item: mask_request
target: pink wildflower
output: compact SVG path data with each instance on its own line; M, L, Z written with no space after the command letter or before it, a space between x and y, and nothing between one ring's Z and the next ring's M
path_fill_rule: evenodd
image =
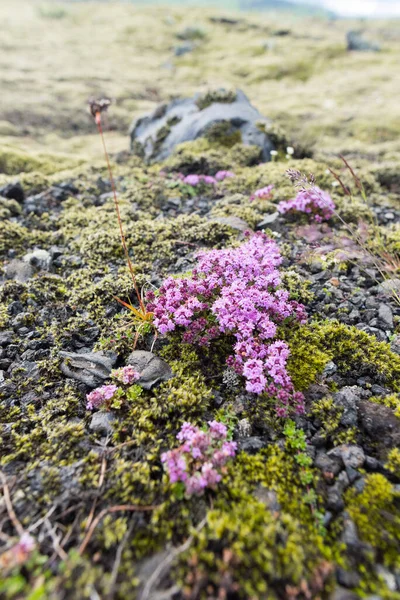
M198 185L200 183L200 179L199 175L193 174L189 174L191 175L187 175L183 180L183 182L194 187Z
M87 401L87 409L92 410L101 406L107 402L105 401L111 400L117 390L117 386L112 384L108 384L101 387L97 388L90 393L86 395Z
M25 531L21 536L19 541L18 544L20 550L25 553L28 554L33 551L36 545L36 543L34 539L29 533Z
M227 178L231 178L236 176L235 175L234 173L230 171L221 170L216 173L215 178L218 181L222 181Z
M289 318L304 323L306 319L304 307L298 303L290 300L288 291L280 288L281 279L278 267L282 260L277 244L261 232L254 235L238 248L198 253L198 266L193 270L191 278L181 279L167 278L159 290L159 295L147 306L155 314L154 324L161 333L173 331L178 327L183 327L183 342L206 346L223 334L233 335L236 339L233 349L234 353L227 362L240 375L245 377L247 390L252 393L260 394L264 392L276 397L280 390L287 392L286 413L292 408L298 409L299 400L286 369L289 349L285 343L276 339L278 325ZM282 406L283 402L277 397L277 405Z
M201 175L200 177L202 181L206 184L211 185L215 185L217 182L215 178L211 176L207 175Z
M251 201L252 201L257 198L258 199L270 199L272 196L272 191L274 187L272 184L262 188L261 188L257 190L251 195L250 200Z
M184 443L177 448L161 455L161 461L170 478L171 483L184 482L186 496L201 495L206 487L215 489L216 485L222 478L221 469L236 454L237 442L227 441L227 429L225 425L216 421L210 421L208 430L204 431L188 423L184 423L180 431L177 435L177 440Z
M129 365L116 370L113 370L111 374L114 379L125 385L129 385L133 383L140 378L140 374L135 370L133 366Z
M278 205L277 209L282 214L289 212L303 212L312 216L316 222L321 222L324 220L329 220L334 213L336 208L334 203L329 194L323 191L318 186L313 186L312 188L301 190L294 199L287 201L281 201Z

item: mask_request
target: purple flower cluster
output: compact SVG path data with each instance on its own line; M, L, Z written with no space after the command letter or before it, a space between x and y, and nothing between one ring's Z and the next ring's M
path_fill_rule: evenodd
M304 307L295 301L290 301L288 291L280 288L281 279L278 267L282 260L277 244L260 231L239 247L198 253L198 266L194 269L190 278L179 279L169 278L164 281L157 298L150 292L148 309L154 313L154 324L160 333L165 334L179 327L184 327L183 342L207 345L222 334L233 335L236 341L233 346L234 354L228 358L228 363L240 375L245 377L247 391L258 394L264 392L276 398L278 415L287 415L291 405L300 413L303 409L303 396L295 391L286 367L289 351L286 342L275 340L278 324L292 318L304 323L306 319Z
M114 384L108 384L95 389L86 396L87 402L87 409L90 410L96 409L108 404L114 397L119 388ZM131 385L140 378L140 374L130 365L112 371L111 376L113 379L124 385Z
M87 408L89 411L102 406L112 399L117 390L117 386L113 384L108 384L95 389L86 396L87 402Z
M250 201L252 201L256 199L263 199L261 200L270 199L272 196L272 191L274 187L273 185L269 185L267 186L259 189L254 192L250 197Z
M26 531L24 532L23 532L17 545L19 550L27 555L35 549L36 545L34 538Z
M216 172L215 179L218 181L223 181L224 179L236 177L235 176L234 172L223 170Z
M140 374L135 370L133 366L129 365L116 370L113 370L111 374L112 378L116 380L125 385L131 385L140 378Z
M186 496L201 495L206 487L214 489L222 477L222 469L229 459L235 456L237 446L236 442L227 441L227 429L224 424L216 421L208 421L208 431L204 431L189 423L184 423L176 438L182 445L175 449L162 454L161 460L170 478L171 483L183 482L185 486Z
M292 211L298 211L313 215L314 220L319 223L325 220L329 220L334 213L336 208L334 203L329 194L316 186L312 186L311 188L299 191L296 197L288 201L283 201L279 203L277 209L282 214Z
M181 175L180 173L179 177L183 182L194 187L198 186L201 182L207 185L215 185L219 182L231 177L235 177L234 173L227 171L218 171L215 176L215 177L207 175L190 174L186 176Z

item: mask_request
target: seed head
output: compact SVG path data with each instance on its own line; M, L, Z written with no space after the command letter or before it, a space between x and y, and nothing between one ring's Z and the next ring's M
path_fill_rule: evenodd
M89 100L89 108L92 115L96 120L97 115L102 113L103 112L107 111L107 110L111 103L111 100L108 98L103 98L101 99L97 99L99 100L93 99Z

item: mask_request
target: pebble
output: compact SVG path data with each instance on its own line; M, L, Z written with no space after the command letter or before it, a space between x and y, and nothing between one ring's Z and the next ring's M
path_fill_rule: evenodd
M47 270L49 266L51 261L51 257L50 253L46 250L40 249L36 249L32 252L28 253L23 257L23 261L35 267L40 270Z
M235 216L228 216L226 217L213 217L212 221L231 227L231 228L241 232L250 231L251 229L248 223L239 217Z
M361 390L356 386L346 386L339 391L333 394L333 400L335 404L343 409L340 422L343 426L350 427L357 425L358 417L357 401L359 400Z
M328 456L340 457L346 467L351 467L355 469L361 468L365 461L365 455L363 450L360 446L354 445L348 445L344 444L334 448L327 452Z
M395 592L397 587L396 583L396 579L394 575L386 568L382 565L378 565L377 568L377 574L384 580L386 585L391 592Z
M360 582L360 578L357 572L353 571L347 571L340 567L336 570L336 577L339 584L347 588L354 588L358 586Z
M89 429L95 432L109 434L113 433L114 425L116 418L112 413L108 412L104 412L100 411L92 415L91 420L89 425Z
M390 329L393 329L393 314L392 310L390 306L382 303L379 307L378 312L379 319Z
M10 280L14 280L21 283L24 283L30 279L34 274L34 270L31 264L28 264L23 261L19 259L12 259L6 267L6 278Z
M265 441L262 438L255 436L249 437L239 441L239 446L241 450L250 454L256 453L267 445Z
M15 200L20 203L23 203L25 196L24 191L22 185L18 182L10 183L0 188L0 196L3 196L4 198L11 199Z
M279 215L278 211L273 213L265 216L262 221L259 222L256 226L256 230L260 230L269 229L273 231L276 231L280 229Z

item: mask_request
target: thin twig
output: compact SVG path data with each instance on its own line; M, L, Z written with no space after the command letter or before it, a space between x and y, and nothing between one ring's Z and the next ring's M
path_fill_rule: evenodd
M95 117L95 121L101 138L111 184L115 208L117 216L119 227L121 240L124 252L127 262L137 297L141 309L145 314L146 310L137 285L134 269L129 254L124 233L116 189L115 182L113 175L110 161L106 145L101 122L101 113L96 111Z
M45 520L49 518L56 509L58 507L54 504L45 515L39 519L34 523L28 527L27 532L31 532L38 528Z
M69 558L65 551L61 548L60 544L60 540L57 536L49 520L50 519L45 519L45 524L48 530L49 534L52 539L53 543L53 547L60 559L65 561Z
M150 594L151 594L153 588L158 582L166 570L174 561L177 557L189 548L194 538L194 533L188 537L188 538L182 545L176 548L172 549L171 553L161 562L153 572L151 576L147 581L145 586L138 600L147 600L151 598ZM197 534L206 524L207 520L206 516L194 530Z
M101 469L98 486L98 491L92 505L87 521L85 528L86 532L89 528L92 522L98 499L100 495L100 490L103 484L106 470L106 459L104 455L102 459Z
M60 548L64 549L64 547L67 543L68 542L77 523L81 515L82 511L82 508L77 514L72 524L68 529L67 533L65 535L61 540L59 544ZM49 559L45 565L50 566L55 559L57 555L57 552L54 552L52 556Z
M159 507L158 506L152 505L148 506L130 505L116 505L108 508L103 509L93 521L82 543L79 548L79 554L82 555L86 548L93 534L95 529L100 522L107 514L115 512L123 511L144 512L151 511Z
M20 522L17 517L12 504L6 477L2 471L0 471L0 478L2 482L4 499L7 511L10 519L16 531L18 532L19 536L23 535L25 530Z
M123 551L125 546L132 531L133 527L133 522L131 522L122 540L117 549L114 563L111 575L108 594L107 595L108 598L112 599L117 578Z

